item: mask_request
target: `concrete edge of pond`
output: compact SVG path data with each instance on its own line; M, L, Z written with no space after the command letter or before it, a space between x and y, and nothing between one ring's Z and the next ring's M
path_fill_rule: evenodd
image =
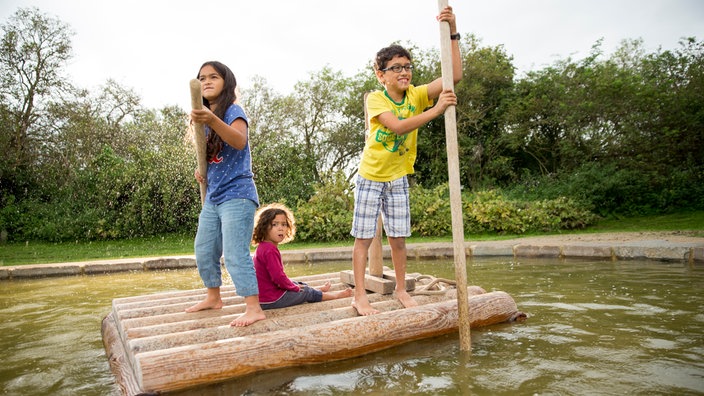
M465 253L468 258L489 256L522 258L592 258L615 261L640 259L700 264L704 264L704 238L684 235L673 232L662 235L657 233L579 234L561 236L529 237L498 241L465 241L464 245ZM89 275L116 272L196 268L195 257L191 256L181 256L135 258L12 266L0 267L0 281L5 280L48 277ZM328 261L352 261L352 246L345 247L327 248L304 250L281 250L284 263L312 263ZM454 247L452 242L436 242L438 243L407 244L407 255L409 260L436 259L445 259L454 257ZM384 244L383 251L383 258L390 261L390 248Z

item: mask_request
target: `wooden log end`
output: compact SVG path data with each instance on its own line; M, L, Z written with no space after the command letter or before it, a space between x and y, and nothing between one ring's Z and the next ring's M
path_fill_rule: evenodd
M395 280L388 279L384 276L383 278L374 276L366 272L365 279L364 288L369 291L381 294L392 294L395 288L396 284ZM354 279L354 274L352 270L340 271L340 281L356 287Z

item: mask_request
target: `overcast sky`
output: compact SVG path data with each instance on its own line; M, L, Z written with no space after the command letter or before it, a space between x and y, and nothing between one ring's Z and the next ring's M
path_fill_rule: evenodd
M72 83L93 91L110 78L138 93L148 109L177 104L184 109L190 108L188 82L197 74L199 66L207 60L219 60L232 68L241 87L248 88L254 75L261 75L280 94L290 94L295 83L328 65L348 78L364 68L379 49L395 41L410 42L424 49L439 48L438 3L434 0L223 0L201 1L161 0L0 0L0 23L4 24L18 8L34 6L68 24L75 33L73 40L74 57L67 70ZM530 0L450 1L457 16L458 31L463 35L474 34L487 46L503 45L520 73L542 67L569 56L578 59L585 57L597 40L603 38L603 49L608 55L625 39L643 38L647 51L676 48L681 38L692 36L704 40L704 0Z

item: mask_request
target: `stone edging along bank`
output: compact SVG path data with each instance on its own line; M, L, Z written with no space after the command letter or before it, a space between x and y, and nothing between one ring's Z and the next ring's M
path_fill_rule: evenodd
M502 241L472 242L465 242L465 253L468 258L489 256L522 258L588 258L613 261L639 259L679 262L693 264L704 264L704 238L691 238L685 241L675 241L659 239L647 239L620 241L565 241L558 238L528 238ZM42 264L0 267L0 281L17 279L100 274L113 272L158 270L192 268L196 267L194 256L173 256L169 257L137 258L65 263ZM282 257L285 263L312 263L328 261L352 261L352 246L336 248L327 248L315 250L282 250ZM445 259L454 257L453 243L448 242L407 245L408 259ZM383 248L384 260L390 260L390 250L386 244Z

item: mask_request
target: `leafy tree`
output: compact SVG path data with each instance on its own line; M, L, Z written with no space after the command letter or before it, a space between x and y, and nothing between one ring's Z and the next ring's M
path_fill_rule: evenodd
M243 104L250 117L250 141L253 157L253 167L260 196L263 202L282 201L294 206L299 200L306 201L312 196L316 184L325 182L325 174L341 171L351 173L363 146L362 85L353 83L325 66L321 71L311 74L308 80L298 83L293 94L286 96L277 95L267 85L264 79L256 79L253 87L243 91Z
M313 159L316 165L315 174L315 181L320 183L323 174L333 170L344 170L354 157L346 143L350 140L363 138L363 124L358 124L358 130L349 131L350 121L344 117L343 111L351 94L349 81L340 74L326 66L317 73L311 75L307 81L299 82L296 86L292 97L297 106L291 114L294 124L293 132L297 139L297 143L301 144L307 158ZM361 100L362 96L356 95Z
M470 188L476 188L495 180L504 182L515 177L507 165L502 138L504 132L504 114L512 95L514 72L512 60L501 46L493 47L482 47L475 35L466 38L461 44L461 51L463 58L463 79L455 86L455 92L458 97L457 116L457 127L461 180L462 184ZM416 167L418 182L428 187L440 185L447 182L447 160L444 116L433 120L421 129ZM441 76L439 55L436 50L421 52L414 63L420 62L417 76L414 70L414 82L419 83L426 83Z
M37 176L43 174L36 167L41 155L47 132L37 124L44 118L44 106L48 98L60 95L71 87L62 76L63 67L71 56L71 30L59 20L43 14L35 7L17 10L1 28L3 33L0 43L0 150L3 154L0 163L0 207L4 208L0 221L0 234L5 235L19 224L22 211L22 199L35 194L38 187Z
M511 106L510 131L505 137L509 147L515 151L517 171L522 174L524 183L540 174L551 177L531 187L555 194L564 194L588 200L602 213L640 213L664 210L673 207L699 207L702 176L702 130L702 44L691 39L683 41L681 50L645 54L640 40L625 41L611 58L603 60L599 42L593 47L592 54L581 61L565 60L541 71L532 73L518 83L516 97Z
M250 148L252 152L252 166L261 203L282 202L293 206L300 200L308 200L314 191L315 176L314 171L315 167L314 158L308 157L292 132L295 128L291 113L299 110L294 100L290 97L284 97L275 93L263 78L256 78L251 89L243 90L242 104L247 112L250 122L249 128Z
M70 85L62 75L63 69L72 54L71 38L72 34L68 26L59 20L45 15L36 8L19 9L2 27L3 36L0 42L0 94L3 104L3 118L9 121L2 130L4 145L3 149L7 157L14 159L6 171L10 173L23 164L34 163L41 146L42 139L46 137L41 128L36 128L37 121L43 116L43 105L49 97L56 97L69 89ZM8 178L3 171L3 179Z

